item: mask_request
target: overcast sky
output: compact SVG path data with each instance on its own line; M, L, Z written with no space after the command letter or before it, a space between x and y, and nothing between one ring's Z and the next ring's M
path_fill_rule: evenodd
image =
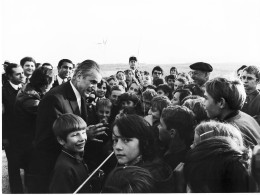
M228 62L235 62L260 65L260 0L254 0L127 0L1 0L1 15L2 19L1 30L2 39L1 48L1 61L8 60L18 63L23 56L33 56L37 62L49 62L56 65L61 58L68 58L76 63L86 59L92 59L100 63L128 63L129 56L136 55L141 63L185 63L203 61L211 63Z

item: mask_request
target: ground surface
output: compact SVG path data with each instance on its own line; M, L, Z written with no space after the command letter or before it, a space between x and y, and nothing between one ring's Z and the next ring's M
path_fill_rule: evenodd
M6 151L2 150L2 192L3 194L7 194L10 193L9 184L8 172L7 167L7 161L6 157L5 152Z

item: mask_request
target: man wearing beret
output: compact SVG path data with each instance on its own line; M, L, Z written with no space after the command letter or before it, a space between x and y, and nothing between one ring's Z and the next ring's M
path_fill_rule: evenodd
M210 64L202 62L197 62L195 63L190 65L190 69L191 67L192 71L190 71L191 78L193 79L194 84L198 86L204 93L205 89L205 85L206 83L209 79L210 74L213 70L212 66ZM204 94L203 92L202 94Z

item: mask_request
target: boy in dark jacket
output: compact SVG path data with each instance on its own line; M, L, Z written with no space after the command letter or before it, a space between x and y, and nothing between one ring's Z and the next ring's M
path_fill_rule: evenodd
M54 133L57 138L58 142L62 145L62 150L56 162L53 172L49 188L50 193L73 193L87 178L89 174L89 171L87 166L83 160L84 147L87 139L86 130L87 125L84 120L80 117L70 113L61 115L59 118L57 118L53 125L53 129ZM79 192L84 193L91 192L91 184L86 183Z

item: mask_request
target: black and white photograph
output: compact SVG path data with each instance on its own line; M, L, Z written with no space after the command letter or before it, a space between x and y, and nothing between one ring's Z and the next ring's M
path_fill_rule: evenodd
M1 34L0 55L1 67L2 131L2 194L21 194L134 193L260 193L260 187L260 0L48 0L1 0Z

